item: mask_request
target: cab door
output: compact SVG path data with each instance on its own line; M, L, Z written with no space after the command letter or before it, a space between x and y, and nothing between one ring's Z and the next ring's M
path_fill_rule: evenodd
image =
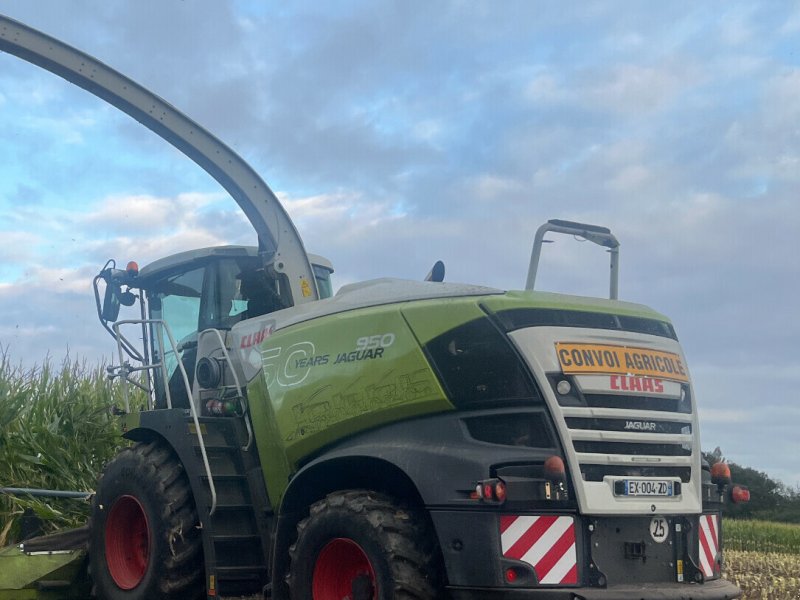
M190 390L193 383L197 353L197 343L201 311L204 304L204 293L209 267L205 265L169 275L149 286L147 296L150 319L164 321L177 345L173 348L164 328L156 325L151 326L152 355L155 363L163 362L165 368L155 370L155 386L156 408L167 408L166 390L167 386L173 407L189 408ZM191 387L187 390L179 365L183 365Z

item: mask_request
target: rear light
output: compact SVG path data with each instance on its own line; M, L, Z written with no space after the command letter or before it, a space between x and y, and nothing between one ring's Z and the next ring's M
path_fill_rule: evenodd
M491 503L500 504L506 501L507 494L506 483L499 479L490 479L478 483L474 492L469 496L473 499L476 499Z
M516 570L512 568L508 568L505 572L505 577L507 582L510 583L515 583L518 578L518 574Z
M566 471L564 462L561 457L554 455L546 459L543 466L543 470L545 477L553 480L562 481L566 480Z
M745 503L750 501L750 492L748 488L738 485L732 487L730 494L731 501L737 504L741 503Z
M731 474L729 465L723 462L718 462L711 466L711 477L713 483L719 486L729 485L731 482Z
M506 485L501 479L497 483L494 488L494 492L495 496L499 502L504 502L506 498L507 488L506 490Z

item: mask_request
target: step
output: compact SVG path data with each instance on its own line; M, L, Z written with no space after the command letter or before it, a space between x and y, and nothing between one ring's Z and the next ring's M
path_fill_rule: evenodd
M215 479L219 476L244 475L244 468L241 462L241 458L236 449L227 447L223 449L207 449L206 455L208 460L212 475ZM198 446L196 449L196 454L198 461L202 461Z
M246 438L245 429L242 424L240 419L236 417L199 417L198 419L205 444L211 444L224 445L234 447L241 446L246 443ZM193 445L197 446L198 444L194 420L189 417L186 420L188 426L187 433L191 436Z
M234 505L222 504L217 506L215 513L210 519L211 535L212 540L218 537L233 535L243 535L241 534L257 531L257 525L256 516L252 505L248 504Z
M225 568L230 566L247 567L259 571L263 568L261 539L257 536L251 535L244 535L229 534L225 535L215 535L211 538L214 544L217 568Z
M218 566L216 569L217 580L221 581L254 581L259 580L263 574L267 569L266 566L244 566L238 565L236 566L226 566L222 567Z
M250 505L251 499L247 476L241 475L224 475L214 474L213 479L217 496L217 501L219 505ZM208 486L208 475L202 475L200 479Z

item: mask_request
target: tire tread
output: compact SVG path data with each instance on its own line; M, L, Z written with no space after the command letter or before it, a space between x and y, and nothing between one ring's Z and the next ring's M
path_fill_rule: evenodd
M289 549L290 565L298 564L304 558L299 555L298 548L302 548L304 538L312 520L326 512L343 510L353 515L361 515L383 541L384 551L392 574L394 588L388 598L399 600L432 600L440 597L438 582L436 578L436 547L424 520L415 512L402 506L386 494L365 490L345 490L331 493L311 506L308 517L297 525L298 537ZM285 581L291 591L296 588L295 576L291 567Z
M163 537L161 541L169 550L166 560L159 566L152 586L164 600L188 600L202 597L204 570L202 558L202 540L197 527L198 519L189 482L182 466L172 451L159 442L139 442L121 450L113 460L106 465L98 481L97 491L103 489L104 481L122 464L137 471L137 475L152 484L152 490L160 508L159 515L163 524ZM116 589L100 590L95 579L92 588L92 595L103 600L115 600L119 598L136 599L138 595ZM98 550L92 546L90 536L90 577L93 564L98 560L105 560L103 547L99 548L102 558L94 555ZM109 508L98 505L98 494L93 502L91 523L97 521L96 513Z

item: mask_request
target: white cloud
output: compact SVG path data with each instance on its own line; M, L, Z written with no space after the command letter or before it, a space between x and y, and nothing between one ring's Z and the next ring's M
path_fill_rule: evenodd
M96 120L91 113L81 112L76 114L61 114L51 117L30 115L23 117L20 121L21 126L30 130L44 132L50 137L58 139L60 143L71 145L81 145L85 142L84 131L95 125Z
M413 135L418 139L435 144L442 134L444 129L442 121L439 119L425 119L414 124L411 130Z
M73 268L55 268L38 265L33 265L26 269L24 273L18 280L8 283L2 291L6 297L16 296L20 298L30 298L42 294L47 294L55 297L61 294L68 294L72 293L80 295L91 291L91 278L96 274L89 267Z
M676 94L692 82L691 70L682 65L680 70L673 68L656 67L628 64L613 68L609 73L595 74L597 80L589 90L586 99L589 103L597 103L609 110L625 114L634 113L645 113L657 110L670 103Z
M613 192L627 194L639 191L647 191L648 184L652 183L653 179L651 171L646 166L639 164L634 164L623 167L607 184Z
M559 102L572 100L567 91L562 87L557 77L553 73L546 71L538 73L527 83L524 89L524 95L530 102L545 104L554 104Z
M795 8L794 12L786 18L779 31L783 35L791 35L800 32L800 8Z
M515 195L525 190L522 182L511 178L488 174L484 174L476 177L467 181L465 187L471 190L476 200L483 201L503 201L507 199L509 195Z
M9 262L24 262L31 259L34 255L34 249L42 240L41 236L30 232L22 231L7 231L0 231L0 261Z
M3 324L0 327L0 339L13 337L17 336L28 337L46 336L59 330L54 325L34 326L7 325Z
M192 230L182 227L167 235L159 235L130 237L126 236L112 238L95 244L91 247L92 254L98 257L98 263L96 267L98 272L106 258L114 258L121 266L131 260L135 261L142 267L160 258L191 249L229 244L228 240L222 239L209 231L201 230Z
M798 122L800 118L800 103L798 99L800 95L800 68L793 67L784 69L779 73L771 77L766 83L764 89L765 95L763 109L765 118L769 124L779 127L784 127L795 136L800 135L800 126Z
M698 70L690 65L678 63L674 64L647 65L631 64L610 65L559 74L555 68L537 67L534 74L525 85L523 95L531 103L543 105L565 105L591 111L599 109L623 115L640 115L660 110L669 105L678 94L697 83L700 77Z
M754 35L753 26L754 21L753 16L754 9L749 7L745 9L733 9L721 16L720 23L720 35L723 42L732 46L741 46L751 41Z
M700 407L698 411L701 422L713 422L716 424L744 424L752 421L752 412L744 410L728 410L717 408L704 408Z
M361 193L340 191L333 193L294 197L284 192L278 195L287 212L294 221L301 235L309 246L309 239L318 240L325 244L341 242L345 240L355 241L368 230L373 230L385 223L396 219L403 214L397 206L389 202L376 199L366 199Z
M197 220L199 212L213 202L225 197L224 194L183 193L173 197L161 197L143 194L139 195L115 196L105 198L95 209L76 218L78 225L99 228L107 232L123 232L127 234L142 234L155 233L164 234L160 230L167 228L179 233L181 228L189 225Z

